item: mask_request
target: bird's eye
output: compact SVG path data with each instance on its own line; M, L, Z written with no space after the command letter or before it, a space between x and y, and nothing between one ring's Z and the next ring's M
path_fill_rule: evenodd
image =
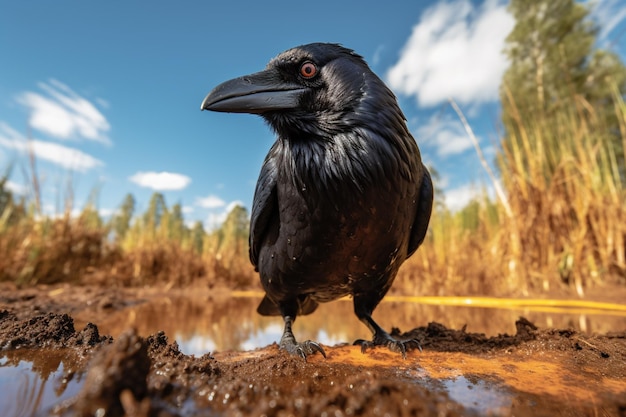
M318 71L317 66L313 63L308 61L304 63L303 63L300 68L300 74L303 78L307 79L311 79L312 78L316 75Z

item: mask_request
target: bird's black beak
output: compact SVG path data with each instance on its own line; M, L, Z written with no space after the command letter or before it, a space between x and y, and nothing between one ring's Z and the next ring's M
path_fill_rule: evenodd
M290 109L298 106L300 96L307 88L297 83L285 81L276 69L268 69L263 71L229 80L215 87L206 97L201 106L201 110L209 110L221 112L244 113L260 114L270 111Z

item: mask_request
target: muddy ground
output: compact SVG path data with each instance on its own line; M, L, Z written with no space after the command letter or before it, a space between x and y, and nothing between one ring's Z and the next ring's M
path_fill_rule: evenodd
M44 287L21 289L1 283L0 294L0 365L10 366L25 360L33 361L33 370L50 373L48 361L57 352L67 365L56 389L61 392L72 381L81 381L78 394L36 414L64 416L328 416L463 416L467 415L564 416L626 416L626 329L601 335L587 335L568 329L538 328L523 317L516 321L516 334L489 337L461 329L451 329L436 323L415 323L415 328L393 329L396 336L420 340L424 351L409 351L406 359L382 348L362 353L359 348L346 344L325 347L327 359L318 354L305 360L281 352L276 344L246 352L223 352L194 356L181 353L175 340L163 332L141 337L132 327L115 338L99 333L97 321L77 329L73 318L89 309L112 313L148 301L164 289L109 289L97 287Z

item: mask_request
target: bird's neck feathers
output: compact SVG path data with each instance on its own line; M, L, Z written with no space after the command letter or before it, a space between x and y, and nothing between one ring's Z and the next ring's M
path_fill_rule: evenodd
M408 130L404 116L397 103L395 96L375 74L359 65L338 61L325 66L326 76L335 82L327 82L324 88L303 97L301 106L288 112L279 112L263 115L278 135L277 145L282 151L276 154L276 161L283 171L285 176L292 179L297 189L318 190L320 197L329 192L355 194L374 188L386 187L390 178L410 178L421 166L419 151L415 142ZM350 71L346 71L346 65L351 65Z
M362 195L367 190L387 186L389 178L403 177L409 179L419 168L419 152L414 140L407 129L405 120L392 93L385 87L379 94L374 90L370 90L369 96L362 97L356 108L333 117L327 116L323 118L323 123L319 123L319 117L309 115L303 117L296 122L277 130L278 136L277 144L282 150L279 164L286 176L292 178L297 189L309 190L319 197L339 193L356 196Z

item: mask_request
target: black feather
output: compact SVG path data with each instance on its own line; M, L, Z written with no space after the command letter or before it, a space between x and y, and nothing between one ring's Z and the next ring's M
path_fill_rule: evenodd
M394 340L371 319L371 313L390 287L402 262L415 251L424 240L432 209L433 189L429 174L422 163L419 150L407 127L405 118L394 95L369 68L361 56L337 44L310 44L291 49L272 59L259 79L276 79L276 88L264 87L263 93L272 97L262 102L249 99L256 105L242 110L234 105L230 111L247 111L260 114L277 134L277 139L264 161L255 193L251 219L250 259L259 272L266 296L259 307L260 314L281 314L287 322L281 345L293 353L317 349L314 343L297 344L291 332L291 323L297 315L312 313L318 302L330 301L346 295L354 296L355 312L374 334L373 342L362 342L362 346L381 343L404 353L404 344ZM234 82L237 92L255 79L254 75L224 83L207 96L203 108L213 109L216 103L228 103L224 91ZM309 79L300 76L300 66L306 62L314 63L318 73Z

